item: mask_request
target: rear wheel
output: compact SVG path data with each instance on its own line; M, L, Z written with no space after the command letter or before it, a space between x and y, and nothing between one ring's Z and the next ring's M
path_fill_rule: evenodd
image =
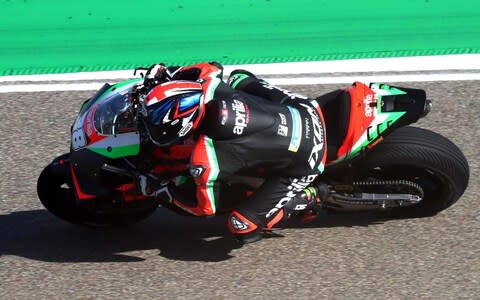
M369 153L364 160L357 164L358 170L355 180L363 181L402 180L417 184L423 191L423 199L418 205L406 207L396 208L389 210L394 216L404 217L411 217L431 216L447 208L456 202L464 192L468 184L469 176L469 168L467 160L457 146L441 135L424 129L413 127L404 127L395 131Z
M37 184L37 193L40 200L44 207L57 217L74 224L81 224L95 226L125 225L137 222L147 217L153 213L158 206L158 202L154 200L144 200L131 203L122 203L114 204L114 201L91 199L87 203L80 205L76 203L71 183L69 172L68 153L57 158L43 170L38 179Z

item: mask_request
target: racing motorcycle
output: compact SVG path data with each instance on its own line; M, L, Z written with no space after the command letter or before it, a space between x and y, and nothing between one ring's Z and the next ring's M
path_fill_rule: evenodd
M469 167L466 159L458 147L446 138L429 130L408 126L428 114L432 106L424 90L391 86L386 84L372 83L368 85L358 82L342 91L334 91L316 98L324 113L327 138L327 164L323 173L318 176L314 184L321 184L328 188L317 209L339 212L377 211L398 217L414 217L431 216L455 203L466 189L469 178ZM55 158L42 172L38 179L37 190L40 201L54 215L71 223L101 226L133 223L150 215L163 202L157 197L146 197L139 189L137 178L145 173L145 165L149 166L149 172L166 166L170 163L155 155L155 146L145 146L147 138L143 135L139 114L142 109L142 94L146 94L147 78L141 77L112 85L106 84L92 97L84 102L71 129L71 143L70 152ZM242 201L242 197L234 197L239 191L252 190L261 182L261 178L232 178L232 182L225 182L225 189L234 201L225 201L218 211L229 212L237 201ZM301 197L309 197L307 188ZM146 156L151 158L148 162L144 161Z

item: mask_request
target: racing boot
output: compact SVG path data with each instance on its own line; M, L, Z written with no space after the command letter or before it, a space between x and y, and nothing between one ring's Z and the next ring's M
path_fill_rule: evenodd
M321 208L321 201L327 197L328 193L328 186L324 183L317 183L319 184L314 184L306 188L294 198L288 202L285 206L286 216L288 218L294 217L298 217L302 223L307 223L313 221L317 216L318 212Z
M255 222L246 216L235 210L229 215L227 226L229 230L235 237L238 241L244 244L252 243L261 240L263 237L263 232L262 227L257 225L258 222Z
M230 231L235 237L238 241L244 244L252 243L261 240L265 235L272 236L272 229L276 224L285 219L285 211L283 208L271 216L267 220L263 217L247 217L248 213L243 214L236 210L231 213L229 217L227 226Z

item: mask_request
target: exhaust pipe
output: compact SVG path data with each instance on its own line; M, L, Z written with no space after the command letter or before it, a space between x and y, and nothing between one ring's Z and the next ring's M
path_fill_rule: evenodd
M431 111L432 107L432 101L428 99L427 100L426 98L424 107L423 112L420 117L422 118L426 116Z

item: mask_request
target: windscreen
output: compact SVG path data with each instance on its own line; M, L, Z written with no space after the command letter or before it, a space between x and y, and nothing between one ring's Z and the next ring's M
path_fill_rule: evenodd
M127 95L117 94L102 102L96 110L94 116L94 124L98 133L104 135L114 135L128 132L137 131L136 123L134 117L132 107Z

